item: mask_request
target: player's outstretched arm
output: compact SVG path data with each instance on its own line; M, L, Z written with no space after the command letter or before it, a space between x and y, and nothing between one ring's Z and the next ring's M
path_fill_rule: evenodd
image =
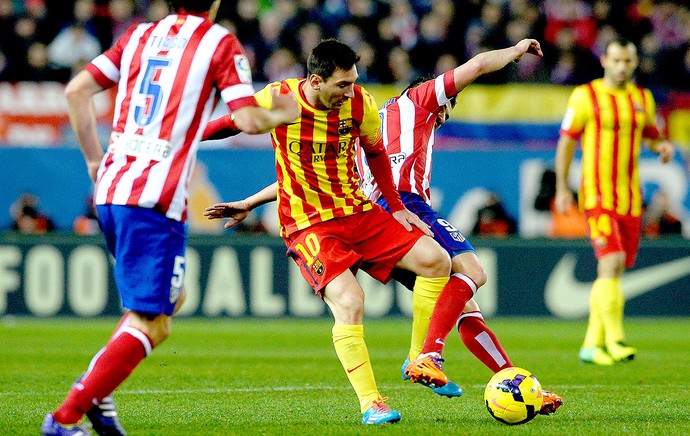
M69 118L87 165L88 174L92 181L95 182L98 169L104 154L103 149L98 138L96 114L93 102L93 96L104 89L87 70L81 70L68 84L65 89L65 94L67 101Z
M300 109L293 92L289 92L285 94L280 94L279 90L275 89L271 91L272 97L272 106L270 110L261 107L251 106L246 106L233 111L233 117L234 125L240 130L249 134L255 134L267 132L280 125L292 122L300 115Z
M248 106L235 110L232 113L211 121L207 125L202 136L202 140L215 140L228 138L236 135L244 131L249 134L262 133L270 130L281 124L289 123L298 117L300 111L299 106L292 92L280 95L277 90L273 90L272 95L273 103L271 111L261 107Z
M260 191L242 200L215 204L206 208L203 214L210 220L225 218L231 219L225 223L224 228L228 229L233 227L246 218L252 210L259 206L276 200L277 194L277 182L276 182L264 188Z
M543 58L543 53L539 42L534 39L523 39L514 46L503 49L484 52L475 56L465 63L459 66L454 69L454 79L456 90L459 92L474 81L481 76L501 69L512 62L519 62L523 55L530 54Z

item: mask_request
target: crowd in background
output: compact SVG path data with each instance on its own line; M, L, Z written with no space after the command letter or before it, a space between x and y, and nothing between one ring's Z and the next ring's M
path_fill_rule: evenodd
M690 89L690 5L687 0L418 0L223 0L217 21L235 33L246 48L253 67L254 80L260 82L305 75L304 66L308 53L323 38L334 36L352 46L362 58L358 66L361 81L405 85L418 74L443 72L483 51L507 47L528 36L541 40L545 53L544 60L526 59L512 67L481 78L480 83L501 83L520 81L569 85L584 83L601 75L598 59L606 42L616 35L627 37L638 45L641 63L637 76L639 84L663 91L669 89ZM113 43L132 24L160 19L168 12L165 0L0 0L0 81L67 81L73 73Z
M690 3L686 0L423 0L223 0L217 21L237 35L249 55L255 82L264 82L305 75L304 65L311 50L323 38L336 37L350 45L362 57L358 67L360 81L394 84L401 89L419 74L439 74L484 51L507 47L526 37L533 37L541 41L545 54L543 61L531 56L498 72L480 77L478 83L532 82L571 85L584 83L603 75L597 59L608 41L618 35L637 43L640 57L637 82L662 94L671 89L690 90ZM50 81L67 82L72 75L108 47L133 24L161 19L169 12L165 0L0 0L0 81ZM12 206L13 230L27 233L41 233L53 230L54 226L48 216L39 211L37 197L29 195ZM499 200L478 211L475 234L513 234L517 230L514 219L502 213ZM650 202L649 213L645 221L647 235L679 232L680 223L669 211L662 195ZM74 231L83 234L98 233L94 214L87 205L87 211L75 220ZM582 219L573 224L567 223L568 228L582 228ZM586 237L578 230L575 237Z

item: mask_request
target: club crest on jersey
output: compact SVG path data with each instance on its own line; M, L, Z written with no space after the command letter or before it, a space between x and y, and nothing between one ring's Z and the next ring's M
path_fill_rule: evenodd
M249 61L245 55L234 55L234 61L235 67L239 78L241 82L246 83L251 83L252 81L251 71Z
M455 230L457 231L454 231L450 232L450 235L455 241L460 242L464 242L466 239L463 234L459 231Z
M325 268L323 264L319 259L315 259L312 265L311 264L311 268L315 274L320 276L323 275Z
M344 119L339 121L338 130L339 135L346 135L350 133L353 127L353 119L351 118L347 118L349 119Z

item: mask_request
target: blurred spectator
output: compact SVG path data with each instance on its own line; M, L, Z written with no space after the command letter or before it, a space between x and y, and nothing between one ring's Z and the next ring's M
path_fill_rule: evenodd
M516 221L507 212L499 197L496 193L491 193L488 198L486 204L478 210L476 223L472 232L474 235L502 237L515 234L517 230Z
M550 43L555 44L558 37L562 30L567 29L572 32L576 46L585 49L590 49L593 45L596 34L596 23L591 14L591 7L585 0L544 0L544 6L546 25L544 39Z
M76 22L60 32L48 47L49 58L52 63L59 67L72 69L73 66L79 62L90 61L101 53L101 46L97 39L87 31L83 24Z
M97 211L92 195L89 195L85 201L85 210L83 214L76 217L73 222L72 227L74 233L80 235L95 235L100 233L100 228L98 220Z
M360 57L360 61L357 65L359 76L359 80L363 82L381 82L382 80L376 64L376 54L374 48L368 43L364 43L358 48L357 52Z
M299 56L302 62L306 64L308 58L313 48L319 44L324 37L320 26L315 23L308 23L297 29L297 37L296 52Z
M388 61L388 71L390 75L389 82L395 84L396 88L404 89L413 79L419 75L416 71L411 62L410 56L409 52L400 47L394 47L389 54Z
M671 89L690 89L690 5L687 0L627 0L620 2L604 0L367 0L238 0L234 2L223 2L216 22L232 30L244 44L256 80L265 81L264 70L275 70L273 53L280 49L289 49L299 61L320 39L335 36L351 45L362 57L361 80L392 83L415 74L401 71L407 63L400 52L406 52L409 63L418 73L430 73L453 58L458 64L483 51L506 46L526 37L539 39L546 54L542 63L526 59L510 68L480 78L479 83L499 84L515 81L573 85L585 83L602 74L598 59L607 42L618 35L638 43L640 58L637 83L663 93ZM51 69L73 70L107 47L132 24L160 19L168 13L167 0L0 0L0 81L39 80L53 76ZM36 42L49 46L50 66L41 67L40 49ZM93 37L100 43L96 51Z
M58 68L50 63L48 48L45 44L38 42L34 42L29 47L27 53L27 64L29 68L26 75L21 79L28 81L53 81L66 83L69 79L71 75L69 70L65 68Z
M145 20L141 17L136 15L136 5L134 0L110 0L109 5L109 14L111 22L111 40L116 40L125 33L127 29L133 25L138 24Z
M449 41L450 24L449 17L443 17L430 13L423 17L420 22L419 31L419 37L411 53L414 59L420 74L430 74L434 72L436 62L440 56L450 51L447 45Z
M43 234L55 230L55 226L50 217L38 209L39 198L32 194L26 193L21 195L17 201L10 207L10 214L13 219L13 224L11 229L20 233L27 234Z
M290 50L284 48L280 48L273 52L264 65L263 73L268 82L275 82L294 77L304 77L304 70L301 63Z
M160 20L166 16L169 12L169 8L166 0L152 0L149 5L146 14L146 21L155 22Z
M644 235L654 238L664 235L678 235L682 234L682 224L678 214L674 213L672 210L668 195L664 190L658 188L652 197L650 204L645 211L643 218L644 225L643 230Z
M417 44L417 28L418 20L408 0L393 0L389 3L391 8L389 17L391 29L399 45L405 50L409 50Z

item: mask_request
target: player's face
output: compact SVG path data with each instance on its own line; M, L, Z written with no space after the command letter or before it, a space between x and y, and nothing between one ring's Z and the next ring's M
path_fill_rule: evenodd
M434 129L436 130L448 120L451 112L453 108L452 104L449 100L442 108L440 108L436 116L435 121Z
M350 99L354 97L354 84L358 77L356 66L348 70L337 68L330 77L326 81L322 81L318 90L318 99L323 108L328 109L339 109Z
M632 43L625 46L615 43L609 45L605 55L601 59L601 63L604 70L604 77L608 84L620 88L624 87L632 78L634 72L638 65L638 59L635 46Z

